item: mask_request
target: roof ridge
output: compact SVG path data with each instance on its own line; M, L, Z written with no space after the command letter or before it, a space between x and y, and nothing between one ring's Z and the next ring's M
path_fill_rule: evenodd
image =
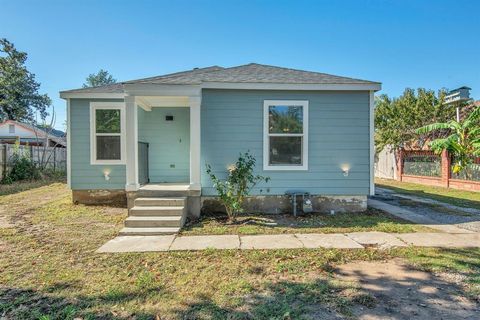
M144 78L126 81L121 83L123 83L142 82L154 79L158 79L172 77L176 77L180 76L194 72L199 73L214 72L224 70L225 68L220 66L214 65L215 66L211 66L202 68L194 68L194 69L177 72L163 75Z

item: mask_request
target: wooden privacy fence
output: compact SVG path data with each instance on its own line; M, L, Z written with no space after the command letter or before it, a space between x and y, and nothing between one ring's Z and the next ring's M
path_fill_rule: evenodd
M459 174L454 174L452 170L452 159L447 151L443 151L441 155L437 155L431 151L412 151L402 150L398 152L397 161L397 169L396 180L434 186L438 186L463 190L480 191L480 159L474 159L474 163L470 165L463 171Z
M46 168L53 169L51 170L66 172L66 161L67 157L66 152L66 148L22 145L18 146L11 144L0 144L0 178L3 178L5 174L11 169L12 161L12 156L17 152L22 155L27 156L37 165L44 163Z

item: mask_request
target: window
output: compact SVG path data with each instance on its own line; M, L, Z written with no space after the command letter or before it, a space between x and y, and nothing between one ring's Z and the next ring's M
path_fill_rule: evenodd
M125 110L124 103L98 103L91 103L90 111L91 135L91 164L125 164L125 139L124 135L125 131Z
M264 105L264 170L308 170L308 101L293 101L287 100L283 101L265 100Z
M15 134L15 125L11 124L9 124L9 133L13 134L14 132Z

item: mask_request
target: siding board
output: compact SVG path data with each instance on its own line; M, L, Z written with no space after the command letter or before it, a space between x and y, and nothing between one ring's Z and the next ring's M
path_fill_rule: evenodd
M314 194L331 195L369 195L369 92L323 92L228 90L203 90L202 107L202 195L215 195L215 190L204 168L207 163L212 165L214 171L220 175L225 174L226 167L235 161L239 152L249 151L255 155L257 162L256 172L271 178L270 182L259 186L252 190L252 194L283 194L286 190L294 188L304 189ZM263 171L263 100L309 100L309 171ZM341 165L347 163L351 166L348 178L343 176Z
M70 101L71 151L71 179L72 189L76 190L87 189L124 189L126 184L125 171L125 165L90 165L90 101L117 102L121 102L124 100L103 100L71 99ZM104 170L110 170L110 179L108 182L104 178Z

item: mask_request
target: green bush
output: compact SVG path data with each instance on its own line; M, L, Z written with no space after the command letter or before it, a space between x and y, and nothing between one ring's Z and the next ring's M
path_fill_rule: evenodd
M211 179L218 194L221 203L225 206L229 221L235 221L236 215L242 211L242 204L251 189L259 182L263 181L268 182L270 178L254 174L254 168L256 164L256 160L248 151L244 154L240 153L239 157L235 164L228 166L228 174L226 180L221 180L214 174L210 165L206 164L206 170Z
M28 156L22 155L18 153L14 153L14 154L11 158L11 169L8 173L4 179L4 183L12 183L16 181L29 180L34 180L40 178L40 174L38 169Z

